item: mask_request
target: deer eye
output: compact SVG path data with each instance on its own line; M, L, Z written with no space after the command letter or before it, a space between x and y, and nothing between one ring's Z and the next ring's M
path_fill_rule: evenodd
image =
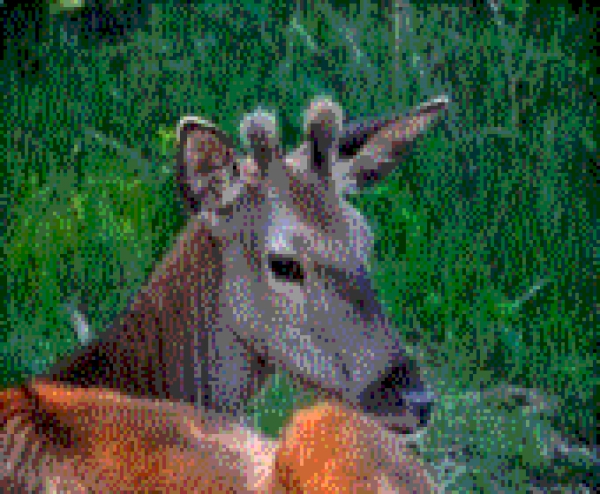
M278 281L287 282L302 283L304 280L304 272L300 263L293 258L288 256L274 255L269 255L269 267L274 276Z

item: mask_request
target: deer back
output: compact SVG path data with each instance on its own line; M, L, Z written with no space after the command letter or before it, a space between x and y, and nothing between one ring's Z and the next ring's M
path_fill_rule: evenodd
M209 418L190 405L131 397L112 390L76 387L42 380L34 380L22 386L0 392L0 489L4 492L132 493L137 492L204 493L322 493L341 492L426 493L434 492L427 471L402 443L396 434L391 434L373 420L336 402L323 402L295 414L279 440L270 439L251 429L217 419Z

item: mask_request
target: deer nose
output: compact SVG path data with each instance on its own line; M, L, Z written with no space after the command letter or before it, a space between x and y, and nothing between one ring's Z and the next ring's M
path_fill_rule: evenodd
M436 398L432 390L425 385L420 378L416 364L405 357L383 374L383 378L370 384L359 396L359 403L364 412L374 415L382 420L389 427L404 433L415 432L416 429L426 427L431 417Z
M432 390L426 389L425 390L416 392L409 392L405 394L405 401L408 413L412 414L417 420L417 427L421 428L426 427L431 417L436 397Z

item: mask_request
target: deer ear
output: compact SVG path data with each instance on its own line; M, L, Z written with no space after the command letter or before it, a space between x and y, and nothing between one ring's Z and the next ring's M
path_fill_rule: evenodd
M396 168L411 149L416 139L426 131L442 114L448 107L450 101L448 97L444 95L427 102L418 107L407 116L395 119L390 121L371 136L353 160L350 166L350 174L356 181L359 188L367 183L379 180L383 178Z
M233 181L239 174L237 166L233 142L210 122L193 116L186 116L181 119L177 128L177 134L179 150L177 160L177 179L186 206L192 211L197 213L201 210L215 209L223 205L224 198L227 197Z
M384 127L392 123L395 119L391 118L377 117L351 122L345 124L339 138L338 147L338 152L341 159L352 159L361 149L365 144L371 138Z

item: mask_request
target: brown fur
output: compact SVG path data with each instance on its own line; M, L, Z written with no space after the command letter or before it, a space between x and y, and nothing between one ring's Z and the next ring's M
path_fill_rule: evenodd
M276 464L280 482L288 493L356 493L393 492L400 494L434 492L423 465L398 441L399 437L383 428L376 420L351 410L344 405L334 402L322 402L313 407L296 413L283 434L283 447L277 457Z
M85 493L166 492L239 493L250 492L275 494L284 492L307 493L378 492L417 493L433 492L424 469L406 450L391 443L389 433L374 420L350 410L336 402L324 402L295 414L279 441L270 440L246 427L209 420L189 405L128 397L118 392L95 388L79 388L42 381L34 381L26 385L0 392L0 416L3 420L0 435L0 489L4 492L56 492Z

